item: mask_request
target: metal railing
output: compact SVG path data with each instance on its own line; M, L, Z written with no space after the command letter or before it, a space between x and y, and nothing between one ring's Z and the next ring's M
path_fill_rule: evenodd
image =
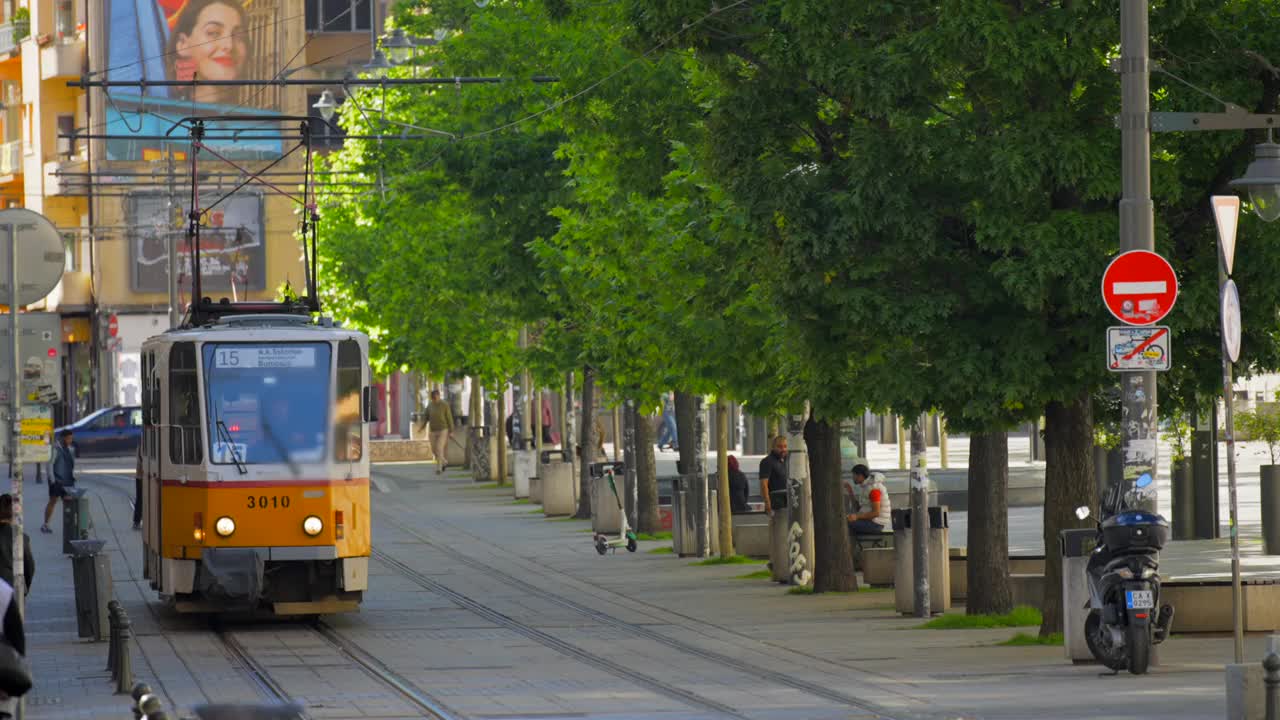
M22 39L29 35L29 21L19 21L0 25L0 54L8 53L17 50Z

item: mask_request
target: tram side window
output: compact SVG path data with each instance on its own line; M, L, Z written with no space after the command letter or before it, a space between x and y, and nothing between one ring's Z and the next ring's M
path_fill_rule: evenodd
M170 461L176 464L199 464L203 462L201 442L198 379L195 347L192 342L175 343L170 352L169 372L170 376Z
M363 439L363 427L360 414L360 399L362 385L363 361L358 343L352 339L339 342L337 358L337 376L335 424L335 460L341 462L353 462L362 459Z
M150 402L151 410L149 418L143 422L149 426L146 431L150 439L149 451L152 458L158 461L160 458L159 435L161 431L161 410L162 396L160 376L156 368L156 359L155 352L149 353L150 361L150 373L147 379L150 389Z

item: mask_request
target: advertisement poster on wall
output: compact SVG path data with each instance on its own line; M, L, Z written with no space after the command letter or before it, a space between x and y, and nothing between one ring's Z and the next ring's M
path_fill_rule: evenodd
M282 49L292 54L296 49L280 48L286 23L298 19L286 17L285 0L104 0L107 31L103 38L107 56L108 80L119 81L202 80L231 81L272 79L281 62ZM283 86L236 87L232 86L183 87L150 86L144 89L116 88L106 93L106 133L114 135L130 134L137 138L106 140L107 160L135 161L163 159L168 151L185 154L190 146L185 128L172 129L183 117L223 115L263 116L280 114ZM283 141L259 138L272 132L247 133L250 139L205 141L210 148L230 159L265 160L281 156ZM250 127L245 121L209 121L208 128Z
M235 294L265 288L264 204L262 195L254 192L242 192L227 198L206 214L201 230L201 277L205 294L218 292ZM191 274L191 252L187 242L185 227L171 219L187 215L187 203L179 200L171 210L168 195L163 193L134 193L127 200L127 221L131 229L128 239L132 276L132 289L139 292L168 292L168 252L171 241L177 243L178 253L179 286L183 292L189 291Z

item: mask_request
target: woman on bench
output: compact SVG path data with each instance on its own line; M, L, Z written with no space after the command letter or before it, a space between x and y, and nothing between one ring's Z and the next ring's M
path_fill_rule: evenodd
M846 484L846 488L853 500L853 512L847 516L849 528L852 535L878 535L891 526L891 512L889 495L881 472L870 473L866 465L858 464L852 468L853 484Z

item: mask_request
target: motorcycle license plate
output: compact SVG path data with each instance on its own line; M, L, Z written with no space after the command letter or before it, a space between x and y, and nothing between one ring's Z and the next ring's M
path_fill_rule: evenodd
M1128 609L1150 609L1154 607L1153 591L1126 591L1126 601Z

